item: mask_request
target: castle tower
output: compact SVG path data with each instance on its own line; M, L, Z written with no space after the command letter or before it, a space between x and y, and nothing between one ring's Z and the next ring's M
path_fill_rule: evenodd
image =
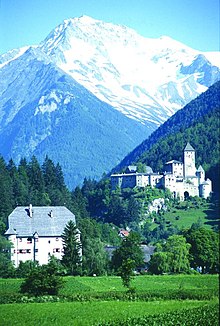
M196 174L199 179L199 184L200 184L205 181L205 172L201 165L200 165L197 171L196 170Z
M184 150L184 176L185 178L194 176L196 175L195 158L195 152L194 148L189 144L191 143L187 143L187 144Z

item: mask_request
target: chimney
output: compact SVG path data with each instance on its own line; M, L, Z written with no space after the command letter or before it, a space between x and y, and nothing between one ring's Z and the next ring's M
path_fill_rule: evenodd
M33 213L32 208L32 204L30 204L29 207L29 215L32 219Z

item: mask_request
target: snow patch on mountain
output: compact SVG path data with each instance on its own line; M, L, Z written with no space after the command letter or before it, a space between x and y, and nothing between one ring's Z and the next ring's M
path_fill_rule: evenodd
M0 55L0 68L4 67L6 65L12 61L13 60L17 59L19 57L31 47L29 46L25 46L25 47L14 49L11 50L4 54Z

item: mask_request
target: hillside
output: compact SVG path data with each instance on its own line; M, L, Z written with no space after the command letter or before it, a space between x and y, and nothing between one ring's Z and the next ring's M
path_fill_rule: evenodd
M147 139L132 151L113 171L118 171L128 165L140 162L145 164L151 166L154 171L161 171L164 163L172 159L182 160L182 151L186 143L189 141L196 150L196 166L202 164L207 174L213 181L215 191L218 187L219 183L219 139L220 97L219 93L220 87L220 82L217 82L201 95L175 114L160 127Z

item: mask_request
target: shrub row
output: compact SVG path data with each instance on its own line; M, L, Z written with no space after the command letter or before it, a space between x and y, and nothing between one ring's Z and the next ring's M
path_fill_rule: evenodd
M15 303L42 302L55 302L59 301L66 302L81 301L79 302L88 301L101 300L108 301L106 300L112 301L116 300L123 301L151 301L160 299L161 300L210 300L218 296L218 290L202 289L203 290L195 289L184 289L180 290L164 290L158 291L158 290L146 292L136 292L135 290L131 291L123 292L104 292L77 294L65 295L61 295L57 296L47 295L35 297L29 295L25 295L20 293L16 293L4 294L0 296L0 304Z
M152 326L162 325L165 326L169 326L173 325L178 326L219 326L219 304L213 305L208 305L196 308L179 310L177 311L155 315L137 318L128 318L125 320L116 320L112 322L108 322L100 323L97 326L147 326L145 325Z

